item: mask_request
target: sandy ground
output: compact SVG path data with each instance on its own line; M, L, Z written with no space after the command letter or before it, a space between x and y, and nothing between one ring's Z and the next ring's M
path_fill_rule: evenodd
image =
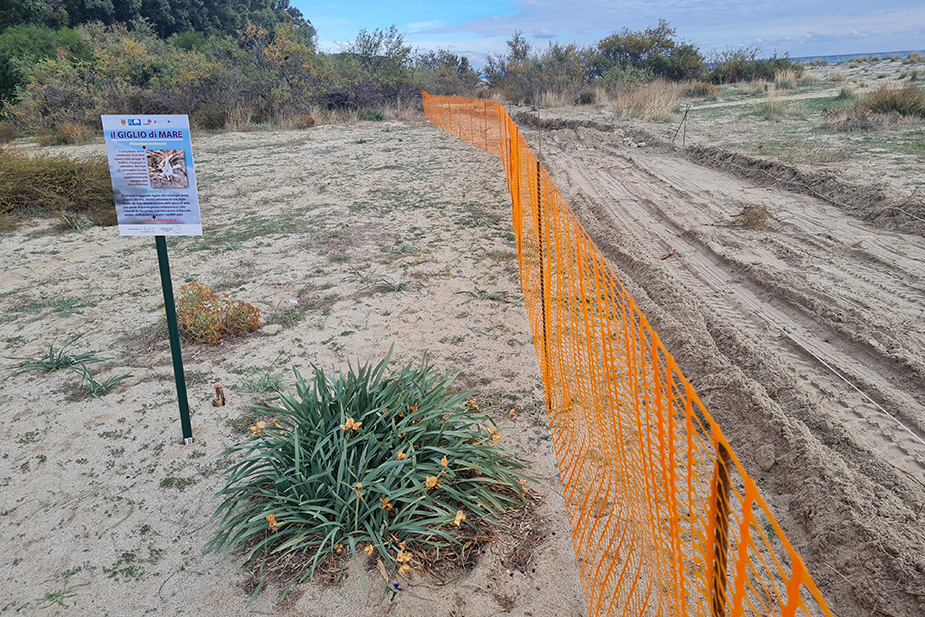
M197 280L261 307L265 324L255 336L218 346L184 345L196 444L181 444L153 239L120 238L114 229L56 232L50 221L39 221L0 238L0 355L31 359L79 334L74 351L110 357L97 376L134 375L100 399L81 397L74 373L22 373L0 385L0 405L7 412L0 445L0 613L34 615L494 615L579 616L584 610L541 395L537 365L520 296L501 162L424 123L366 123L298 131L200 136L193 141L206 235L169 241L174 285ZM546 114L540 158L722 427L838 616L915 616L925 612L925 226L921 203L905 203L897 191L820 176L818 169L772 164L720 148L670 146L674 126L614 121L605 114L564 111ZM283 607L273 587L247 606L246 577L234 555L201 553L215 529L213 495L224 483L215 456L243 437L233 423L262 395L247 390L261 376L315 363L327 369L383 356L393 343L398 362L416 360L425 350L438 368L462 372L457 381L505 423L502 442L531 463L546 528L523 533L545 536L528 568L512 571L504 564L520 537L503 537L482 557L474 572L443 583L415 576L392 601L377 573L353 571L339 587L302 585ZM230 403L221 409L210 405L213 383L223 383ZM523 110L514 110L536 151L540 143ZM768 212L755 227L740 224L750 207ZM63 149L74 154L102 153L102 146ZM3 360L4 374L19 362Z
M75 373L22 373L0 385L0 404L7 418L0 439L0 613L88 615L198 614L203 615L489 615L505 609L517 614L577 616L585 612L542 401L537 364L520 295L506 187L500 162L427 124L370 123L353 126L321 126L310 131L200 136L193 142L205 235L168 241L174 287L195 279L261 308L265 326L246 339L217 346L183 345L195 444L183 447L153 239L120 237L114 228L56 233L50 220L27 225L0 239L0 338L3 356L34 358L82 333L70 351L113 358L101 368L90 365L97 378L134 375L102 398L81 397ZM491 410L502 427L502 443L529 462L542 500L537 512L549 522L498 540L472 573L450 582L413 578L392 601L378 573L353 573L339 588L305 584L280 608L278 588L270 588L248 607L247 579L234 555L201 553L217 527L214 494L224 484L215 456L245 436L228 425L265 394L245 391L268 372L292 384L291 366L307 374L312 363L329 370L384 357L393 344L396 365L420 360L425 351L436 368L459 373L457 386L475 391L481 408ZM545 536L529 563L511 570L509 554L528 537ZM219 409L211 406L214 382L224 385L229 404ZM78 155L103 150L95 146L67 150ZM370 289L375 283L400 288L396 291ZM20 362L3 359L3 374Z

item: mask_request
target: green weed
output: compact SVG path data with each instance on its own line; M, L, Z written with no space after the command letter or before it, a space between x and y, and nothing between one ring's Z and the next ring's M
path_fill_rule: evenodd
M64 368L71 368L108 360L108 358L101 358L94 356L94 352L79 354L73 354L68 350L84 335L76 335L56 350L53 341L48 350L44 356L34 360L27 360L3 378L0 383L14 376L27 371L52 372ZM25 360L22 358L7 358L12 359Z
M67 608L70 606L63 601L76 595L75 589L89 585L89 583L85 583L73 585L68 585L65 577L64 585L62 589L52 592L46 592L42 598L35 601L37 609L42 610L56 606Z
M421 287L421 283L414 281L398 281L385 275L370 275L368 284L361 288L359 292L398 292L416 289Z
M100 381L93 377L86 367L81 366L82 372L82 377L81 384L88 394L97 399L110 392L116 385L129 378L134 376L130 374L125 374L113 377Z
M243 392L258 394L277 393L283 388L283 383L282 374L273 371L275 361L264 371L252 368L249 372L249 377L242 377L240 388Z

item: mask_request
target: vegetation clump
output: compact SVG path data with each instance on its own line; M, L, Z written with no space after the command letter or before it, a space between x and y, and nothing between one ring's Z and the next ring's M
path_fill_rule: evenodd
M760 80L773 81L779 72L786 71L792 71L794 80L800 78L803 72L803 64L790 60L788 53L781 56L774 54L767 58L760 58L761 49L756 47L742 47L726 49L715 53L711 59L712 68L706 73L706 79L714 83L723 84Z
M217 344L222 338L242 336L255 331L259 325L260 315L259 309L248 303L241 301L231 301L225 293L220 296L211 288L199 282L194 282L181 287L176 302L176 310L179 332L197 342L211 344Z
M859 104L861 108L875 113L894 114L901 116L916 116L925 118L925 92L921 91L913 82L900 87L885 85L861 98Z
M116 214L108 161L104 156L85 159L73 159L63 155L53 156L32 156L7 147L0 149L0 216L6 217L25 211L58 214L68 212L84 215L97 225L116 225Z
M368 363L331 378L314 365L314 379L306 380L296 371L295 395L281 393L279 406L259 406L267 418L250 427L251 437L221 455L234 457L215 517L221 517L221 525L205 550L243 549L245 563L265 574L286 563L293 582L302 582L333 561L360 552L378 560L380 570L406 575L411 568L422 567L437 548L459 556L459 550L473 552L486 537L481 531L488 521L500 526L502 513L525 504L523 464L507 457L498 444L501 433L468 395L450 393L451 376L441 376L425 362L388 372L389 356L374 366Z

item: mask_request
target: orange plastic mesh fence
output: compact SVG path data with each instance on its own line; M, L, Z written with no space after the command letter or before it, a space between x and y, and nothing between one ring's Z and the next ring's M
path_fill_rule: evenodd
M503 107L496 101L425 95L425 110L430 122L502 159L510 191L523 292L545 387L548 413L589 615L667 616L832 615L809 574L721 432L674 361L553 184Z

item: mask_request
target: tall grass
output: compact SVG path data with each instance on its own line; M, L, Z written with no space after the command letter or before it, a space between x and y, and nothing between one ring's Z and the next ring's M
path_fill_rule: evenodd
M795 72L789 68L785 70L777 71L774 77L774 84L777 89L794 89L797 84L797 77Z
M687 87L682 84L661 80L657 80L639 87L619 91L613 101L614 110L616 114L623 118L636 118L654 121L672 121L674 113Z
M116 225L116 214L108 162L105 156L76 160L63 155L29 155L10 147L0 148L0 216L7 217L25 211L51 214L76 213L85 216L98 225Z
M784 114L785 110L785 104L781 95L774 89L769 89L767 96L758 106L758 114L766 120L773 120Z
M894 114L901 116L916 116L925 118L925 92L921 91L913 82L901 87L890 85L885 85L874 91L866 94L860 98L859 104L862 109L877 113Z

